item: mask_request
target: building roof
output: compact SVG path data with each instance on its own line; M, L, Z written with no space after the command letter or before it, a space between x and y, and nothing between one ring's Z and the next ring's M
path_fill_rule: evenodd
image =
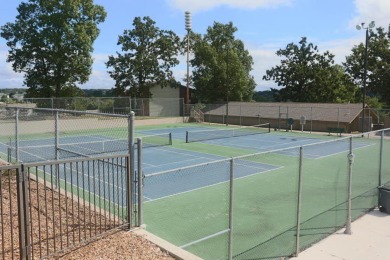
M234 116L240 116L257 117L274 119L283 118L292 118L295 120L299 120L301 116L305 116L306 120L310 120L342 122L350 123L362 112L362 103L345 104L333 103L293 103L289 102L285 103L271 102L255 102L251 103L245 102L229 102L229 115ZM206 113L221 115L226 113L226 104L220 105L211 105L206 108Z

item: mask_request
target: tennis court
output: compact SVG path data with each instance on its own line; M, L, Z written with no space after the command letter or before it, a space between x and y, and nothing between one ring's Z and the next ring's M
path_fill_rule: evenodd
M253 169L253 173L241 178L235 175L234 190L234 211L233 249L234 259L245 259L272 258L289 255L294 251L296 235L296 216L300 146L304 145L303 151L304 176L302 224L301 244L306 245L312 244L345 225L346 213L346 202L348 187L348 157L351 147L355 155L353 203L353 218L358 217L376 203L377 196L376 192L378 168L377 161L380 156L380 139L374 136L361 138L336 138L325 135L310 135L298 133L289 133L273 132L269 134L263 134L214 139L190 143L183 143L184 132L190 130L181 128L172 133L175 146L183 150L202 151L223 156L227 154L233 156L261 152L256 155L234 159L234 173L238 174L256 164L263 164L273 166L266 169ZM230 192L229 174L230 170L228 161L222 161L160 173L145 178L145 191L149 187L158 188L160 183L173 183L188 176L198 176L190 182L207 183L201 188L188 187L189 192L178 191L174 194L158 199L149 200L145 205L145 221L148 230L177 245L206 259L223 259L227 257L229 211L228 200ZM386 155L390 152L387 139L384 146ZM216 179L220 180L213 185L208 185L206 179L211 182ZM175 190L173 186L167 186L166 191ZM245 166L240 170L236 165ZM385 180L390 181L388 173ZM177 139L182 141L175 145ZM156 133L160 130L150 130ZM386 163L387 170L390 165Z
M165 133L161 131L142 131L136 134L142 137L144 148L142 166L144 175L149 175L158 172L170 170L224 159L227 157L171 147L170 133ZM92 135L88 136L63 137L59 140L58 151L58 159L64 159L80 157L87 157L105 154L124 154L128 149L128 144L126 140L118 140L110 137L99 135ZM229 179L217 177L209 180L199 178L195 174L189 174L183 179L174 183L167 181L159 181L159 185L152 187L145 188L145 201L153 200L193 190L227 181ZM56 148L52 138L40 139L24 140L19 142L18 155L20 162L33 162L51 160L55 160ZM251 165L237 165L236 167L240 173L237 178L272 170L279 167L262 163L254 163ZM78 176L78 172L93 172L99 167L103 168L107 166L97 165L88 165L92 169L84 170L72 169L73 181L71 184L76 185L76 182L83 183ZM15 148L9 149L9 144L0 143L0 153L8 154L8 157L15 158ZM96 180L99 187L101 184L104 189L110 190L112 185L119 187L120 185L115 180L111 185L102 180ZM196 129L194 128L185 128L176 130L175 136L182 137L188 129ZM59 178L65 180L66 169L60 167ZM118 162L119 167L125 167L125 162ZM220 168L215 171L221 171L224 169ZM121 181L126 177L121 176ZM67 177L70 183L71 178ZM97 192L91 189L90 192ZM90 178L88 175L83 177ZM118 201L112 201L118 203Z
M235 259L248 259L260 256L267 258L289 255L294 248L298 186L298 177L300 146L305 145L302 159L304 163L304 194L302 220L304 227L303 244L310 244L343 225L345 217L345 202L347 186L347 156L350 150L350 140L320 135L280 132L266 132L254 133L249 129L249 135L229 136L186 142L190 132L226 128L219 126L198 126L194 124L177 124L138 128L135 137L142 137L144 145L142 164L144 176L144 222L149 231L205 259L225 259L227 252L229 225L229 199L231 195L231 172L234 171L234 205L233 254ZM352 147L356 157L354 179L355 217L376 200L377 169L371 169L371 165L379 158L380 138L354 138ZM106 153L115 154L128 150L128 142L112 133L103 134L90 130L90 136L84 132L70 134L59 138L59 159L82 156L90 156ZM126 162L120 161L113 163L82 166L88 168L82 172L95 172L98 167L113 168L105 177L99 173L93 176L96 186L92 188L83 187L83 178L92 178L89 176L77 177L77 168L60 170L59 178L66 183L66 173L75 172L72 182L68 176L67 181L92 193L108 193L105 199L123 206L127 199L120 198L110 191L117 189L125 189L122 176L117 176ZM55 159L56 145L53 138L35 138L31 135L19 141L19 156L21 161ZM0 143L0 153L8 154L8 143ZM385 144L385 154L389 153L389 146ZM236 157L232 166L229 157ZM104 178L113 180L108 184ZM97 192L96 187L103 190ZM385 162L387 168L389 163Z

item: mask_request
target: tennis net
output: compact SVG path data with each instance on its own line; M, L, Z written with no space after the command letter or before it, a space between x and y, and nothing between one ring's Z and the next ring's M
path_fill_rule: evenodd
M89 155L87 156L98 154L109 154L129 151L129 145L128 140L120 139L116 139L112 140L107 140L87 142L82 142L66 144L60 144L58 148L64 152L72 153L76 155ZM142 140L142 144L143 148L157 147L160 146L172 145L172 137L171 133L165 133L161 134L152 135L144 136L139 136Z
M217 139L234 137L241 136L252 135L266 133L270 133L270 126L269 122L264 124L235 128L231 128L211 129L195 131L186 131L186 143Z
M156 147L161 146L172 145L172 134L170 133L162 133L160 134L150 135L144 136L140 136L140 137L142 140L142 146L143 148Z
M129 149L129 142L125 139L114 139L110 140L105 140L82 142L62 143L60 139L60 143L57 147L53 144L45 145L45 144L33 146L20 146L17 151L16 147L11 146L7 146L7 156L10 163L18 157L20 162L32 162L52 160L56 160L56 150L59 151L59 159L62 159L78 157L90 157L95 155L108 154L128 153ZM162 134L144 136L139 136L142 140L143 148L157 147L161 146L172 145L172 137L171 133L164 133Z

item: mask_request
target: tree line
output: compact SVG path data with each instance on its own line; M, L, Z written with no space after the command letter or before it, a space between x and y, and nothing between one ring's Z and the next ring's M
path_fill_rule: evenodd
M194 91L196 100L205 103L237 101L267 100L305 102L361 102L364 67L365 45L362 43L353 47L350 54L342 64L335 64L334 55L328 51L322 52L304 36L296 43L292 42L275 53L281 59L279 64L267 70L262 79L275 82L279 87L266 92L267 96L262 98L255 90L256 83L251 73L253 69L253 59L242 40L234 37L238 30L231 22L224 24L215 21L204 34L190 31L188 35L192 57L190 61L191 67L190 84ZM84 93L78 86L87 82L92 70L92 60L93 44L100 32L98 26L105 21L107 14L103 6L94 4L93 0L77 0L73 1L57 0L46 1L30 0L19 5L15 22L9 22L0 27L0 36L6 40L9 49L7 59L15 72L24 73L24 84L27 88L27 97L62 97L80 96ZM117 45L121 47L115 54L107 57L107 71L116 83L111 92L117 96L128 96L144 98L151 97L150 88L154 86L167 87L180 87L179 79L174 78L172 69L179 64L178 55L186 53L187 36L182 39L171 30L160 29L150 17L135 17L130 27L118 36ZM380 27L369 31L370 38L367 48L367 102L373 106L390 106L390 31Z

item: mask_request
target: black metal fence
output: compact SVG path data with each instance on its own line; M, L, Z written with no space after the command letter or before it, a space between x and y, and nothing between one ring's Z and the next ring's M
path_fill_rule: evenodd
M111 156L53 161L4 166L0 166L0 213L1 251L2 259L33 259L45 257L59 252L94 238L114 229L130 227L132 222L132 213L130 155L115 155Z

